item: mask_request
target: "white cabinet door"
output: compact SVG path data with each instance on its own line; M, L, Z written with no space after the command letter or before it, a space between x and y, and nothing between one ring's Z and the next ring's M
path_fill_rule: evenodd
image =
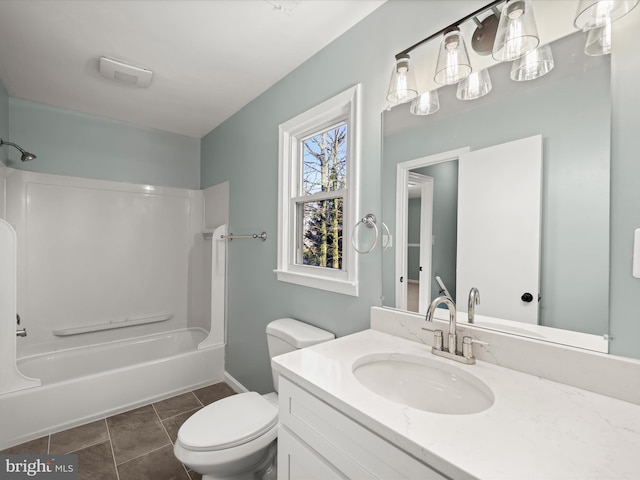
M346 478L350 480L418 480L444 480L444 477L427 465L417 460L313 395L281 376L279 380L279 413L281 424L278 435L278 480L294 480ZM297 446L292 440L298 440Z
M479 288L481 303L476 308L477 314L534 324L538 324L538 313L542 156L542 136L535 136L463 154L459 157L457 256L457 277L456 300L460 311L465 312L469 293L472 287Z
M302 442L285 427L280 426L278 433L278 480L345 480L346 477L342 476L323 459Z

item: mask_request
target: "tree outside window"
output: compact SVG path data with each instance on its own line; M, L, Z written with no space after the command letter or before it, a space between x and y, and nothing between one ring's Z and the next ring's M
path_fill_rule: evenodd
M298 260L305 265L338 269L342 269L343 245L343 191L346 186L347 162L347 125L343 123L307 138L302 141L302 196L305 200L302 204L302 258ZM325 197L328 191L336 195L329 198L323 198L313 201L307 201L314 197Z

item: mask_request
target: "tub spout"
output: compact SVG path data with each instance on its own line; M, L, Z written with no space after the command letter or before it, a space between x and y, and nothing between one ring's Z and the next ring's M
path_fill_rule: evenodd
M16 331L16 335L19 337L26 337L27 335L27 333L26 328L21 328L23 329L19 329Z

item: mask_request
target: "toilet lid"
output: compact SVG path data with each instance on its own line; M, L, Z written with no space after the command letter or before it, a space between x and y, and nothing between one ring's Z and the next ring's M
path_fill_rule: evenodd
M204 451L219 450L236 446L246 443L258 437L277 424L278 418L278 412L276 406L254 391L230 396L217 401L205 407L190 417L180 428L178 434L178 441L189 450Z

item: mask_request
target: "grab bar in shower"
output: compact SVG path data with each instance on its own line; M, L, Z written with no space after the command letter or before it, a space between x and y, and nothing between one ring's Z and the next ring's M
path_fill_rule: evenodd
M67 336L80 334L128 327L133 326L160 322L170 320L174 315L172 314L162 314L158 315L150 316L128 317L122 320L117 320L106 323L88 325L77 327L73 327L54 330L53 333L56 336Z
M266 241L267 237L267 233L264 231L258 234L235 235L231 233L228 235L221 235L220 238L223 239L231 240L236 239L247 239L245 238L261 239L262 241Z
M220 235L220 239L228 240L239 239L259 239L263 241L267 241L267 233L264 231L260 233L249 234L243 235L236 235L231 233L227 235ZM212 238L214 231L214 229L205 229L202 233L205 238Z

